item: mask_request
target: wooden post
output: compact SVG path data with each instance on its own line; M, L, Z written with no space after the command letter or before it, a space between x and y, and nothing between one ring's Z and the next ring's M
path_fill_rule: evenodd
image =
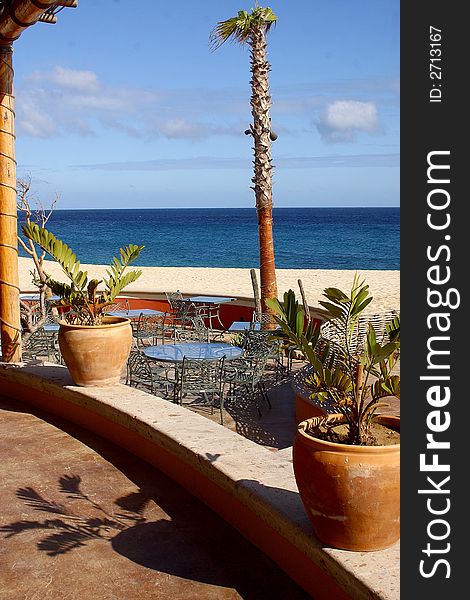
M42 15L55 4L62 6L76 6L76 3L64 2L56 0L11 0L8 3L3 1L3 11L0 12L0 43L5 44L9 44L17 40L25 29L35 24Z
M255 269L251 269L250 272L251 277L254 296L255 306L255 312L257 316L262 314L262 310L260 298L258 285L256 273Z
M306 298L303 286L301 279L298 279L298 283L301 295L304 310L307 323L309 323L311 319L310 311Z
M21 360L21 336L18 269L17 217L16 194L16 167L14 147L14 111L13 88L12 48L10 44L0 45L0 225L0 328L2 347L2 357L5 362L16 362Z

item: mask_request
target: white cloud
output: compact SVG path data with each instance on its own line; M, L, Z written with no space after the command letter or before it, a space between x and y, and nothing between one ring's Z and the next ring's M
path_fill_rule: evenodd
M36 71L27 78L27 81L34 82L50 82L62 88L88 92L98 90L100 86L97 75L93 71L78 70L74 70L66 68L57 65L51 72L40 71Z
M128 112L132 111L132 103L129 103L127 98L117 95L104 94L91 94L87 95L83 94L66 96L65 100L70 107L74 107L77 109L103 111L121 111Z
M198 140L212 136L240 136L246 126L244 122L231 120L227 123L224 100L225 94L220 92L211 100L206 90L160 90L120 86L110 86L101 81L96 73L91 71L77 70L57 66L48 71L36 71L25 78L24 83L16 87L16 128L19 135L46 138L72 133L82 136L97 134L100 128L117 131L127 136L148 139L159 137L174 139Z
M216 136L240 137L250 121L249 96L247 90L194 88L182 89L159 89L107 85L94 71L72 69L57 65L49 70L35 71L16 85L17 133L21 135L45 138L73 133L82 136L98 134L105 130L113 130L125 136L150 140L157 138L198 141ZM322 138L329 142L352 142L359 132L371 133L379 129L376 104L353 94L360 83L354 82L343 88L317 89L314 95L311 85L279 90L273 104L273 125L276 133L311 135L311 114L321 115L315 124ZM384 103L390 93L390 82L372 82L362 84L369 93L367 97ZM342 96L356 99L352 100L334 100Z
M248 158L242 157L197 156L189 158L147 160L79 165L71 165L78 169L89 170L122 171L151 171L220 169L225 170L239 169L252 170L252 161ZM277 158L275 166L280 168L289 169L336 168L340 167L347 168L357 167L378 168L388 167L395 168L399 166L399 153L394 153L384 154L331 155L323 156L289 157Z
M203 137L205 132L203 127L199 124L190 122L183 118L173 118L162 123L157 127L162 135L169 138L192 138Z
M316 124L318 130L322 138L328 142L354 142L358 132L372 133L378 130L379 123L377 109L375 103L349 100L344 100L340 101L336 101L328 105Z
M57 134L57 127L55 122L51 115L46 111L40 109L34 97L27 95L16 109L17 116L15 126L16 130L24 133L29 136L41 138L48 138ZM38 98L42 95L39 91ZM19 120L18 114L22 116Z
M106 128L118 129L129 135L129 126L125 123L131 114L135 120L134 134L142 136L149 132L145 118L148 112L155 108L162 95L158 92L135 88L105 86L100 80L95 72L89 71L67 69L56 65L51 71L36 71L24 79L26 84L17 86L16 95L16 104L17 112L16 127L19 134L45 138L72 132L81 135L89 135L96 132L98 124Z

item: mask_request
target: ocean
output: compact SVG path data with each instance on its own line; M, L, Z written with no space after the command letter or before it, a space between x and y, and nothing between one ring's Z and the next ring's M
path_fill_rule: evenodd
M82 263L108 264L121 246L131 243L146 246L135 265L146 266L229 267L258 268L259 262L256 212L254 208L142 209L88 210L55 210L46 227L72 248ZM307 269L398 270L400 261L400 211L398 207L356 208L275 208L273 218L276 267L286 269ZM27 255L20 249L20 256Z

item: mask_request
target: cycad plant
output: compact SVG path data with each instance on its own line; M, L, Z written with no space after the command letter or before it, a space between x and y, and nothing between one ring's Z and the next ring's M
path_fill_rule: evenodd
M138 279L142 272L138 270L125 272L128 266L137 259L144 246L129 245L119 250L119 259L114 256L107 272L108 277L101 280L88 278L88 272L80 270L81 265L75 254L69 246L55 237L53 233L32 222L22 227L23 234L37 244L55 260L61 266L64 273L70 279L70 284L57 281L46 273L46 282L53 293L61 298L53 304L58 307L67 307L72 309L63 313L64 320L71 324L75 324L93 326L100 325L107 309L114 304L116 299L125 287ZM104 282L104 289L98 292L98 286Z
M269 7L265 8L256 5L251 12L239 11L237 16L218 23L211 33L211 46L215 49L227 41L234 41L242 45L248 45L250 49L251 67L251 102L253 121L246 133L252 135L254 142L254 173L252 188L255 192L258 226L260 257L260 285L263 310L267 310L266 298L277 298L277 289L274 251L272 205L273 189L271 155L271 141L277 137L271 130L270 108L271 102L268 77L270 66L267 60L267 51L266 34L277 21L277 17Z
M277 299L269 301L281 330L272 334L288 340L298 348L312 368L305 382L311 393L311 398L320 401L333 400L339 413L343 415L348 428L347 444L366 445L371 444L370 431L372 419L378 408L384 405L380 399L389 396L400 397L400 377L392 372L399 358L400 340L400 321L398 316L386 325L386 340L379 342L373 325L369 323L362 352L357 353L353 340L357 332L359 319L373 298L369 294L368 286L356 276L349 295L336 288L324 289L326 300L320 301L336 333L337 341L333 342L318 335L309 335L304 326L305 320L302 307L297 303L294 315L290 295L295 293L290 289L282 305Z

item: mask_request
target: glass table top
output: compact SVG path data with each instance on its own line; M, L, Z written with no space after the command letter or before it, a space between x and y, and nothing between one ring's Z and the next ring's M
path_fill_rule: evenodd
M227 297L205 296L196 296L185 299L195 303L215 304L219 304L231 302L236 300L236 298Z
M40 297L39 293L34 293L26 294L28 293L20 294L20 298L21 300L30 301L35 301L35 300L39 301ZM44 299L47 301L56 301L60 299L60 297L56 295L52 295Z
M231 331L243 331L252 329L256 330L260 330L261 326L260 323L256 322L257 323L251 323L247 321L234 321L231 325L228 330Z
M229 360L240 357L243 353L243 349L239 347L228 344L220 343L190 342L192 343L169 344L165 344L154 346L150 346L143 349L144 354L150 358L160 361L167 362L182 362L184 357L189 359L216 360L225 356L226 360Z
M132 318L138 318L141 314L145 316L149 316L164 315L164 312L152 309L130 309L128 310L111 311L106 313L107 315L112 316Z

